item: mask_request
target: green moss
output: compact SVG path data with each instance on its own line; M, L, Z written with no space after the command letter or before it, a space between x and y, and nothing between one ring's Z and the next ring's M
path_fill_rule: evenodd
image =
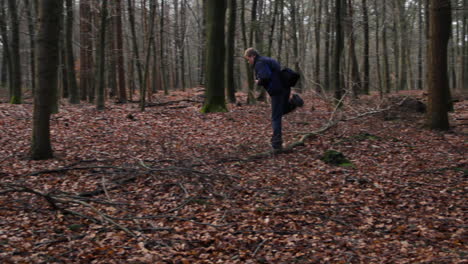
M10 104L21 104L21 98L14 96L12 96L10 100Z
M348 167L354 167L354 164L350 161L340 152L333 150L327 150L321 158L322 161L328 164L337 166Z
M220 105L218 104L206 104L201 108L200 112L204 114L207 113L225 112L228 112L227 108L225 104Z

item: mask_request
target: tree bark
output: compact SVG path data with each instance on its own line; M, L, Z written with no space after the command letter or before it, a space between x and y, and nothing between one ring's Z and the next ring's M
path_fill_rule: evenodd
M255 104L254 88L253 73L252 69L246 61L245 63L244 63L247 75L248 89L247 104ZM241 25L242 37L244 45L244 48L251 47L252 43L247 37L247 31L245 19L245 0L241 0L241 8L240 6L241 13L240 18L241 16Z
M9 96L12 94L11 89L12 85L9 85L12 79L12 66L9 41L9 38L7 30L7 26L5 10L5 0L0 0L0 32L2 39L3 50L2 75L2 86L6 87L8 85Z
M427 81L429 89L428 102L427 125L432 129L449 130L448 113L448 91L449 87L448 78L447 54L451 28L451 5L450 0L430 0L429 15L429 35L428 58L428 79Z
M217 112L223 112L227 111L225 100L224 78L225 38L224 30L225 22L226 0L207 0L206 4L207 30L207 37L206 52L207 56L206 65L206 80L205 101L201 111L202 113Z
M8 0L9 13L10 17L11 25L11 46L10 44L11 52L11 77L10 84L11 88L10 101L11 104L22 104L22 73L21 69L20 48L20 39L19 30L20 24L18 16L17 1L15 0Z
M390 67L388 49L387 28L388 27L383 27L382 34L383 64L384 69L383 74L383 76L384 90L386 94L389 94L391 90L390 71ZM387 3L386 5L386 0L382 0L383 2L383 7L382 12L385 18L386 14L386 9ZM386 20L387 19L384 19L384 24Z
M93 90L92 87L94 82L92 77L93 73L93 63L94 65L93 56L92 33L92 20L90 0L80 0L80 83L79 81L80 89L80 96L83 101L89 100L94 96L90 96L90 92Z
M98 56L99 61L98 84L98 89L96 89L97 94L96 95L96 106L97 110L104 110L105 106L105 93L104 95L105 87L105 68L106 54L105 50L106 44L106 36L107 18L108 12L107 8L108 4L108 0L102 0L101 9L101 17L100 36Z
M39 15L39 26L37 44L37 87L37 92L34 99L33 122L33 126L31 150L31 158L37 160L53 158L53 153L50 138L50 113L51 93L57 85L57 78L59 58L60 17L62 13L63 5L62 1L50 0L44 0L40 2Z
M228 98L231 103L236 103L236 98L235 93L236 91L234 77L234 60L235 38L236 28L237 6L237 0L229 0L229 16L228 29L227 44L226 67L226 86Z
M30 47L30 59L29 57L30 65L31 87L33 93L34 95L35 87L35 83L34 79L36 75L35 72L35 30L34 26L35 20L35 15L33 5L32 6L30 0L24 0L25 5L26 17L27 15L28 28Z
M321 35L322 15L322 11L323 1L320 0L318 3L318 8L316 5L316 15L315 32L314 30L315 36L315 47L316 45L315 54L315 62L314 77L316 85L316 91L321 94L322 90L322 89L320 77L320 73L321 65L320 67L321 58L320 53L321 55Z
M147 85L149 82L150 62L152 46L151 46L154 40L154 29L155 25L156 9L156 0L150 0L150 19L149 24L150 22L149 36L147 44L147 49L145 63L145 69L143 83L141 93L140 107L141 111L145 110L146 97L145 99Z
M369 36L369 18L368 13L367 0L362 0L363 23L364 33L364 44L363 61L364 61L363 65L362 88L364 94L369 94L370 90L370 65L369 58L370 46L369 41L370 43Z
M116 45L117 63L118 87L119 102L123 103L127 102L126 81L125 71L124 50L123 45L124 39L123 41L122 10L122 0L115 0L116 14L115 22L116 32Z
M136 29L135 22L135 14L133 6L131 0L128 0L128 8L130 27L132 37L133 51L133 56L137 69L138 84L141 92L141 90L143 85L143 78L142 67L140 59L139 47L137 41Z
M66 49L66 61L67 76L69 91L69 103L76 104L80 102L79 93L76 77L74 57L73 46L73 35L74 13L73 9L74 5L73 0L66 0L66 12L67 16L66 21L66 37L65 41Z
M341 69L341 61L344 48L344 41L343 24L343 20L342 22L344 11L344 7L343 0L335 0L335 51L333 59L334 59L333 67L334 89L334 97L337 102L341 102L343 94L342 74Z

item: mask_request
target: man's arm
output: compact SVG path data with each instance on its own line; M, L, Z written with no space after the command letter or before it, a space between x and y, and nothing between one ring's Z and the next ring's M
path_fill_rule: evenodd
M256 72L257 74L256 78L257 77L256 83L259 85L266 87L269 83L270 82L272 73L270 68L268 64L263 61L258 61L255 66Z

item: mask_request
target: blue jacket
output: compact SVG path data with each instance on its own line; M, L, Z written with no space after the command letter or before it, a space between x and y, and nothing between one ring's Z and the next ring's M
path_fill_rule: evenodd
M264 87L270 96L274 96L283 94L287 90L283 86L282 82L280 78L281 65L275 60L269 57L257 56L255 59L254 64L256 79L259 80L258 84Z

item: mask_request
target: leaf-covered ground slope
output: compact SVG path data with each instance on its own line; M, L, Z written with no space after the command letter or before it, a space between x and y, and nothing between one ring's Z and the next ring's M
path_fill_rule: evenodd
M0 258L2 263L462 263L466 258L466 207L467 175L466 143L468 103L463 100L455 104L456 112L449 115L453 129L449 132L430 131L422 127L423 116L396 105L402 97L382 103L377 97L364 98L358 102L346 102L344 108L338 111L314 94L305 94L306 106L284 117L284 141L292 144L305 134L316 131L335 120L342 120L326 131L306 140L305 144L285 153L258 155L269 151L270 111L268 104L229 106L230 113L199 114L202 99L198 90L157 97L143 113L136 104L108 104L105 111L96 111L93 105L62 105L59 114L53 115L51 123L52 142L55 158L47 161L33 161L28 158L31 134L32 105L0 104ZM350 162L345 166L330 165L320 159L327 150L339 150ZM395 106L387 111L369 114L390 105L390 101ZM411 97L422 97L420 93L412 93ZM243 103L246 97L239 93L239 98Z

